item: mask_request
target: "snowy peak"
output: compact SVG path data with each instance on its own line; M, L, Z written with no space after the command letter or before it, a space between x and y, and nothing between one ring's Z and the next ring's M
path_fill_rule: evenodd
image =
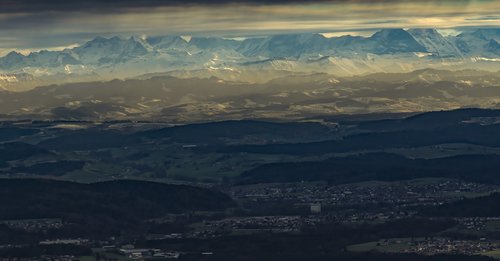
M154 48L163 49L187 48L188 43L186 40L179 36L156 36L154 37L148 37L146 40L150 45L156 47Z
M405 30L400 28L395 28L397 29L383 29L375 33L371 38L374 39L384 39L389 41L400 40L411 40L412 36L406 31Z
M406 52L427 52L426 48L416 41L411 34L406 31L402 29L384 29L374 34L374 35L368 39L373 43L377 45L373 49L374 53L383 54L389 53Z
M500 29L479 29L470 34L478 38L483 40L488 41L492 39L497 41L500 40Z
M406 30L408 33L415 37L416 36L426 37L433 38L442 37L442 36L436 29L432 28L414 28Z
M491 39L485 47L486 50L490 52L500 56L500 45L496 40L492 39Z
M133 58L147 54L148 50L145 45L148 44L140 38L132 37L127 39L123 39L119 37L106 38L102 37L97 37L92 40L79 47L74 48L73 50L78 56L80 61L86 64L98 64L121 63L125 62Z
M462 33L455 38L456 45L462 52L468 56L494 58L498 58L499 52L497 45L500 40L500 29L480 29L470 32L466 32Z
M436 29L422 28L418 28L414 29L410 29L407 31L414 39L420 43L421 41L426 42L435 42L446 41L446 40Z
M297 58L305 54L329 52L332 48L331 44L329 44L328 39L319 34L289 34L287 35L277 35L265 38L249 39L245 40L237 50L248 56L282 57Z
M317 34L288 34L286 35L279 35L271 36L269 40L269 42L271 42L277 44L294 43L300 45L319 43L326 41L327 37L326 39L323 35Z
M245 39L239 46L236 50L237 52L241 53L246 56L256 56L262 50L269 39L267 38L248 38L250 39Z
M453 44L436 30L434 29L411 29L407 31L414 37L417 42L426 48L427 52L431 53L435 56L440 57L457 57L461 56L461 55L457 48Z
M147 44L143 39L134 37L130 37L126 42L124 46L124 50L128 52L129 55L134 57L136 56L140 56L144 55L148 53Z
M189 41L180 36L128 37L97 37L77 47L60 51L40 51L25 55L13 51L0 59L0 74L28 73L38 77L42 75L52 79L68 79L77 75L102 79L128 77L155 72L163 72L176 71L180 72L197 71L222 73L230 71L233 75L244 74L245 70L274 71L319 72L345 76L378 72L405 72L422 68L500 70L499 58L500 54L500 29L481 29L465 32L457 36L444 36L434 29L407 29L383 29L368 37L348 35L328 38L321 34L310 33L296 34L284 34L238 40L219 37L192 37Z
M26 56L16 52L11 52L3 58L0 58L0 68L13 70L17 69L21 69L25 67L57 67L70 64L69 65L79 64L81 63L70 54L71 53L52 51L43 50L39 52L33 52Z
M235 49L239 46L240 42L235 40L216 37L193 37L189 42L190 46L205 50L229 49Z
M21 59L25 57L24 55L20 53L15 51L12 51L8 53L5 57L5 58L14 59Z
M39 51L41 52L30 53L26 58L28 64L29 62L29 66L37 66L41 67L45 66L50 67L56 67L66 65L70 65L81 64L78 60L70 54L65 52L49 51Z
M26 57L20 53L13 51L11 51L5 56L1 58L0 59L0 68L5 69L12 68L16 68L23 64Z

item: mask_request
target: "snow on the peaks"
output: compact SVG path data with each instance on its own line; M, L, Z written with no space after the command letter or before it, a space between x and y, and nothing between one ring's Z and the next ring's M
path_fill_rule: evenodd
M217 77L225 78L222 74L226 71L234 77L234 71L256 70L315 72L325 72L340 76L378 72L401 72L423 68L460 69L485 69L498 70L500 54L500 29L481 29L462 33L456 36L444 36L434 29L384 29L369 37L353 36L345 36L328 38L320 34L300 34L278 35L237 40L220 37L192 37L188 39L181 36L129 37L97 37L77 47L60 51L40 51L25 55L15 52L10 53L0 59L0 74L28 73L37 77L50 75L53 82L63 82L71 77L76 81L86 77L95 79L128 78L143 74L174 71L178 72L198 71L202 70L217 71Z

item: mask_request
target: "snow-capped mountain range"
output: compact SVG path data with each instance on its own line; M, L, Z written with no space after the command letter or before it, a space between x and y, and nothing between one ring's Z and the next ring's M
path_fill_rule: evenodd
M370 37L352 36L348 35L339 37L328 38L320 34L277 35L239 40L216 37L193 37L189 39L180 36L136 37L125 38L115 37L110 38L98 37L77 47L60 51L45 51L33 52L27 55L15 52L11 52L0 59L0 89L15 90L25 90L41 84L91 80L105 80L115 78L129 78L145 74L171 72L178 77L205 77L216 76L223 79L246 81L264 81L272 79L274 72L323 72L340 76L345 76L378 72L405 72L425 68L431 68L455 70L464 69L476 69L494 71L500 70L500 29L487 28L462 33L456 36L444 36L434 29L385 29L377 32Z

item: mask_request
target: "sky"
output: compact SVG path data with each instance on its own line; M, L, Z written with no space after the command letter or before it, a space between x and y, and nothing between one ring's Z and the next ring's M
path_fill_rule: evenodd
M381 28L435 28L450 34L473 28L484 27L500 27L500 0L420 0L416 1L394 0L379 0L375 1L361 0L243 0L237 1L219 0L115 0L0 0L0 56L12 50L26 52L43 49L56 50L75 46L98 36L121 36L182 35L240 37L247 37L273 34L310 32L323 33L328 36L336 36L345 34L368 35Z

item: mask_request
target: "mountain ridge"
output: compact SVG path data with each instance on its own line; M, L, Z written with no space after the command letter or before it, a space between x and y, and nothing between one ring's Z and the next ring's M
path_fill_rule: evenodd
M217 37L192 37L189 41L180 36L129 37L125 38L116 36L108 38L99 36L79 46L58 51L43 50L25 55L21 53L13 51L0 58L0 74L29 74L44 84L49 84L82 81L83 77L104 80L171 71L190 71L209 70L213 76L234 72L268 70L303 72L323 72L341 76L349 76L381 72L392 73L406 72L426 68L458 70L471 69L496 71L500 70L500 49L498 29L479 29L454 36L443 36L435 29L405 29L396 28L381 30L368 37L354 36L326 37L319 33L285 34L239 40ZM15 85L9 85L9 90L15 90Z

